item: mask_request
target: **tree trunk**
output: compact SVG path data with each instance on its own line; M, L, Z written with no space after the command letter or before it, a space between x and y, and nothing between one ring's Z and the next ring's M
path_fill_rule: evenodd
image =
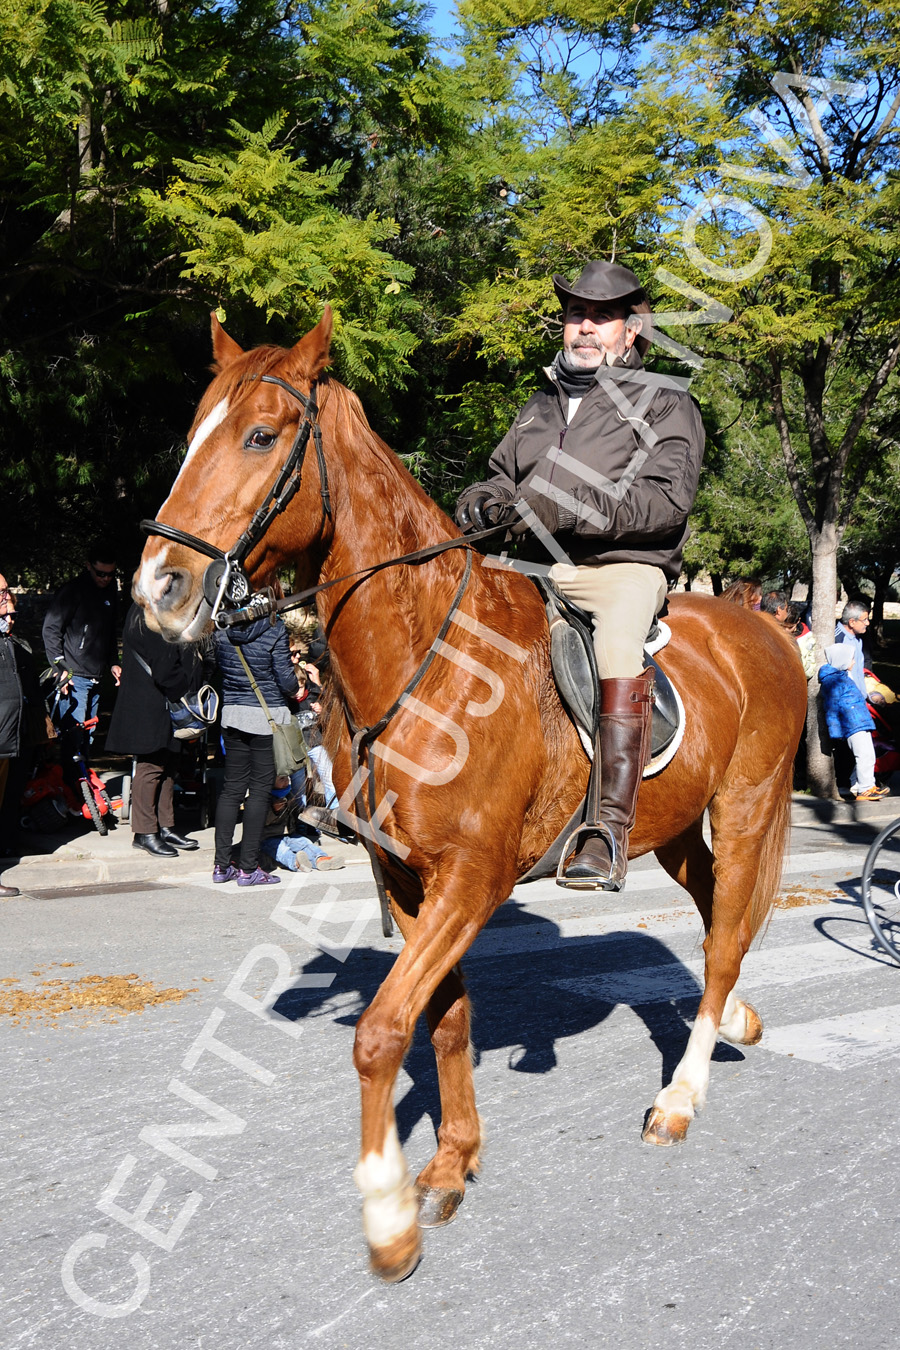
M826 524L811 537L812 557L812 630L816 640L816 670L825 661L824 648L834 642L835 618L837 595L837 554L840 532L834 524ZM814 795L825 798L837 798L837 793L831 747L818 694L819 686L816 672L808 683L807 733L807 787Z

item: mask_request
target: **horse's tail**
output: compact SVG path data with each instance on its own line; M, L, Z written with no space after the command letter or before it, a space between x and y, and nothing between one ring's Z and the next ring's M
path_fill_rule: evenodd
M793 762L789 760L782 770L782 777L777 799L770 823L761 841L761 858L756 882L750 903L749 914L751 937L755 936L770 913L780 885L784 857L790 835L793 770Z

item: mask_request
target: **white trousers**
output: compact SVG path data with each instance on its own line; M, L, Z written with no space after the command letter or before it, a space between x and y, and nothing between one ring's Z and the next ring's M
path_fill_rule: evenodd
M868 731L859 731L847 737L847 742L855 757L855 771L852 784L853 791L857 794L873 787L875 783L874 770L876 758L872 734Z
M600 678L637 678L643 670L643 645L654 618L662 608L667 594L667 581L662 569L652 565L636 563L612 563L594 566L577 566L558 562L550 568L549 576L561 593L593 616L594 648Z

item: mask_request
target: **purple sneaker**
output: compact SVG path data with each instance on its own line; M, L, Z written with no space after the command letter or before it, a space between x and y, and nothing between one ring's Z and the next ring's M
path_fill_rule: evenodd
M238 876L238 869L231 865L224 867L219 865L215 865L212 875L212 879L214 883L222 883L230 881L234 879Z
M242 869L238 870L237 875L237 884L240 886L252 886L257 885L280 884L280 878L264 871L258 866L254 871L248 872Z

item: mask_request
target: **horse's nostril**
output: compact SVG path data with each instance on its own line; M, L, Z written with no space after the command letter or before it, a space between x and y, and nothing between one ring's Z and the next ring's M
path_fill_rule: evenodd
M160 608L167 609L172 608L182 601L190 590L190 580L188 575L180 569L166 569L156 571L154 591L155 595L155 602Z

